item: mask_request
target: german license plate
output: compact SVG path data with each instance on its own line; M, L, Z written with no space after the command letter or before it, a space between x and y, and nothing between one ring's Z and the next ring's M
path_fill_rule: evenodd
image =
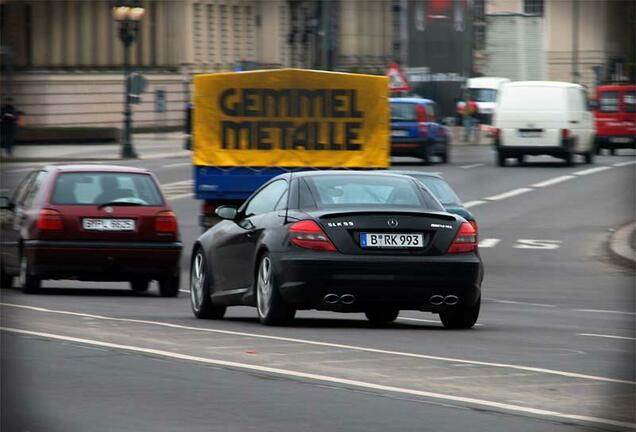
M615 143L628 143L632 142L632 139L628 137L612 137L614 138L610 138L610 142Z
M134 219L103 219L83 218L83 227L85 230L102 231L134 231Z
M536 137L540 137L542 136L542 132L540 131L519 131L519 136L522 137L529 138Z
M360 233L360 245L364 248L423 248L423 234L419 233L364 233Z
M391 136L394 137L405 137L409 135L408 131L404 130L392 130L391 132Z

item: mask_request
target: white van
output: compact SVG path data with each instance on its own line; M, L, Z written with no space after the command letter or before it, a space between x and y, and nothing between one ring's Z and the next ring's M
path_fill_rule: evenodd
M468 89L469 94L476 103L478 108L477 118L479 119L480 124L492 124L492 118L496 108L496 99L500 86L511 81L507 78L495 77L478 77L468 79L466 84ZM459 113L466 102L460 101L457 106Z
M564 159L568 165L572 165L575 153L583 155L586 163L592 163L594 151L594 123L592 114L588 109L585 92L582 86L574 83L542 81L522 81L503 84L497 100L497 110L494 117L494 136L497 153L497 164L504 167L506 158L516 158L522 163L524 155L549 155Z

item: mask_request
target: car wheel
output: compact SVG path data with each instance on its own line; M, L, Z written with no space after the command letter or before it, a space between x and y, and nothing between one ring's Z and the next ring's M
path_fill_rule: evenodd
M1 288L12 288L14 276L10 274L6 273L5 269L4 271L4 266L0 266L0 284Z
M525 159L525 155L521 155L517 156L518 165L523 165Z
M133 291L138 292L144 292L148 290L149 286L149 281L147 280L134 280L130 281L130 286Z
M444 152L440 155L442 163L446 164L451 162L450 161L449 151L447 147Z
M26 294L30 294L35 293L39 291L41 286L41 279L31 273L31 266L27 257L25 256L21 256L19 280L22 292Z
M506 156L503 152L499 151L497 153L497 165L500 167L505 167L506 161Z
M422 159L423 164L428 165L432 163L432 158L431 143L427 142L423 144L423 147L420 154L420 158Z
M594 154L593 150L589 150L588 152L584 153L584 159L586 164L593 164L594 162Z
M452 307L444 311L440 312L440 318L445 328L454 329L467 329L474 326L479 316L481 299L479 297L477 301L474 305L467 307L462 307L458 306Z
M373 324L384 324L392 322L398 317L399 313L399 309L395 308L386 308L382 309L371 309L364 312L369 322Z
M286 304L279 293L276 281L273 263L269 255L266 253L261 256L256 277L256 290L258 318L261 323L267 325L280 325L292 320L295 314L295 309Z
M564 158L566 166L570 166L568 167L574 166L574 154L570 152L567 152Z
M203 251L200 248L196 253L192 262L190 277L190 296L192 311L197 318L204 319L222 319L226 311L226 307L216 305L212 303L210 296L210 277L206 262L205 256Z
M177 297L179 292L180 280L180 276L178 272L177 274L163 278L158 280L159 284L159 292L162 297Z
M616 156L616 150L615 148L611 148L609 151L610 155L614 156L615 154Z

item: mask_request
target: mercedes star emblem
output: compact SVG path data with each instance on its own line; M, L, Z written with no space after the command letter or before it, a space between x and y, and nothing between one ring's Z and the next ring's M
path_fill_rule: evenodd
M398 221L395 219L389 219L387 222L389 227L390 227L394 228L398 226Z

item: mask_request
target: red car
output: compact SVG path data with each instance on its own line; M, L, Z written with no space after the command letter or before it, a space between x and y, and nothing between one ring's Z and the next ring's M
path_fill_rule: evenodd
M158 280L160 295L167 297L179 295L180 261L182 249L176 217L164 199L154 175L147 170L129 167L98 165L68 165L64 166L50 166L31 172L17 188L12 198L0 197L0 227L2 231L1 280L3 288L12 286L14 276L19 276L22 291L26 293L37 292L43 279L73 279L91 281L128 281L134 291L146 291L151 280Z
M612 155L617 148L636 148L636 85L615 84L613 85L602 85L597 87L596 101L594 113L596 126L596 142L597 154L604 148L610 149Z

